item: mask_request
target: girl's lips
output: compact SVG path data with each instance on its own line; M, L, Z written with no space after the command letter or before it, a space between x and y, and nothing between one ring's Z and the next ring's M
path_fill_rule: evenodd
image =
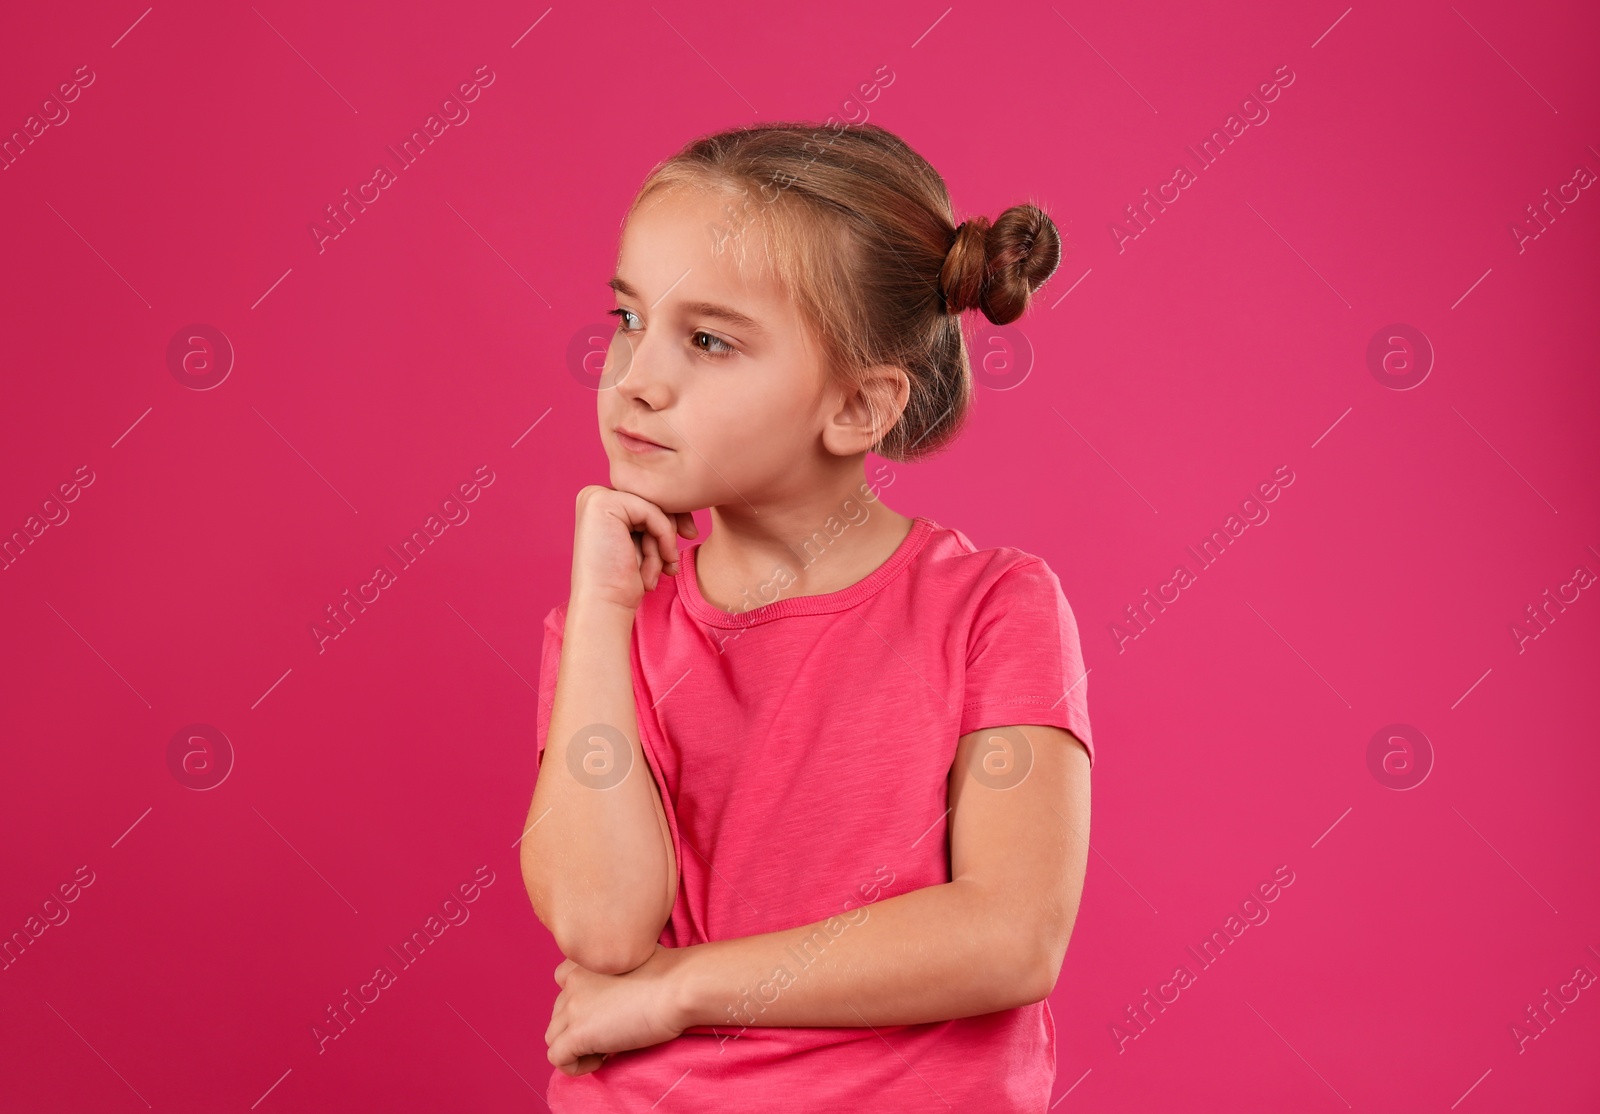
M620 430L616 430L616 436L623 447L634 453L641 455L671 451L663 446L628 435Z

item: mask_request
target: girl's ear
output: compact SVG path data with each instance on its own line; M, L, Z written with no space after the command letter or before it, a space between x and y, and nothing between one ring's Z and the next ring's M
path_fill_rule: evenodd
M858 384L842 385L837 392L838 408L823 428L823 442L828 451L838 456L851 456L866 452L883 438L899 419L909 398L910 378L908 372L898 365L882 364L862 372Z

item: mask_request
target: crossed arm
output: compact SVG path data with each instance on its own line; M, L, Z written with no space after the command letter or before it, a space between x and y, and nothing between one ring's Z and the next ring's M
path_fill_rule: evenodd
M1044 999L1056 983L1076 916L1086 867L1090 796L1088 753L1070 732L1051 726L1018 725L1030 743L1031 759L1015 785L999 790L970 773L991 752L994 728L961 737L949 780L951 881L861 906L835 918L794 929L673 949L655 944L675 897L676 871L659 797L639 751L627 757L645 776L628 778L638 792L633 799L592 791L570 776L564 748L568 735L587 722L621 723L638 749L630 678L605 707L618 718L589 715L601 706L567 683L569 653L579 662L608 630L604 624L576 626L571 617L531 821L546 815L523 845L523 870L536 910L568 958L555 972L561 990L547 1035L550 1061L570 1075L595 1069L605 1054L669 1040L691 1026L868 1026L922 1023L993 1012Z

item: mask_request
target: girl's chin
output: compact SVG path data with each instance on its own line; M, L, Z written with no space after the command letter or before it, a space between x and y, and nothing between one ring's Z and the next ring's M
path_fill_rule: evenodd
M698 504L674 491L667 485L640 481L640 477L624 474L628 471L612 468L611 485L613 489L635 495L653 504L665 513L670 514L689 512L703 508L705 504Z

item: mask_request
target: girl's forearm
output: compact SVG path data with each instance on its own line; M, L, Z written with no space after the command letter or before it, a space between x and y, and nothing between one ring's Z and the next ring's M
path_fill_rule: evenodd
M682 1026L869 1026L925 1023L993 1012L1044 999L1053 987L1059 970L1050 970L1042 943L1028 935L1022 911L973 880L958 879L849 910L837 917L799 928L681 948L672 969Z
M532 828L522 841L522 870L537 914L553 934L562 953L592 970L620 974L648 958L671 908L672 892L666 841L652 794L652 777L640 746L630 658L632 613L618 606L573 600L569 605L545 751L528 818ZM583 733L591 724L612 730Z

